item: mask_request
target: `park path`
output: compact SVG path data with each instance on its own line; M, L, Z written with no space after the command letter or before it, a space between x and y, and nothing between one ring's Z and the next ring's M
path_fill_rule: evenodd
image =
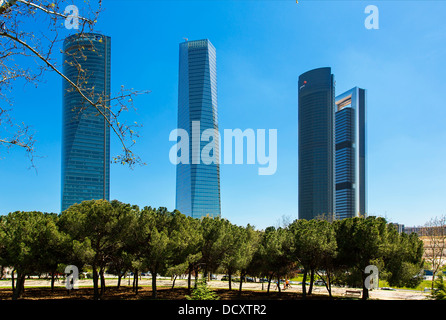
M412 290L400 290L374 290L370 291L370 299L389 300L422 300L429 297L428 293ZM49 287L51 284L50 280L40 279L27 279L25 282L25 287ZM243 283L243 289L248 290L260 290L267 291L267 283L264 283L262 288L262 283L246 282L248 283ZM228 289L229 286L228 281L213 280L208 283L210 287L215 288ZM358 290L355 289L332 287L332 296L344 296L347 290ZM172 282L170 278L161 278L157 280L157 286L162 287L172 287ZM313 293L316 294L328 295L328 293L324 286L313 286ZM139 286L151 286L152 282L151 278L143 277L138 282ZM88 286L92 286L92 282L91 278L86 280L78 280L78 287ZM285 290L288 292L303 292L300 284L292 284L292 288ZM175 282L175 287L187 287L187 279L177 279ZM106 279L106 286L117 286L117 279ZM11 281L0 281L0 288L4 288L11 287ZM121 280L121 286L132 285L132 278L129 282L129 278L125 278ZM59 280L55 282L55 287L65 287L65 284L63 280ZM239 287L239 282L233 282L232 285L233 290L237 290ZM272 283L269 291L277 291L276 285Z

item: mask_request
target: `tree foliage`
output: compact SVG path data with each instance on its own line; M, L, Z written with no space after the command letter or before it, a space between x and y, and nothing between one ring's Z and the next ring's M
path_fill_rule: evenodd
M157 275L169 275L174 278L183 275L188 275L188 286L192 293L191 281L195 278L195 290L191 297L207 296L207 288L203 287L199 279L199 273L206 282L212 273L223 272L229 276L231 289L233 277L237 276L240 291L248 275L267 279L269 293L271 282L291 278L299 272L303 273L302 291L304 296L311 294L315 278L322 279L331 297L331 284L349 284L363 289L363 298L368 298L368 290L365 285L367 265L376 265L379 269L380 277L385 279L393 286L416 286L420 280L419 274L423 267L423 243L416 234L399 234L394 227L382 218L370 217L359 217L330 222L325 220L296 220L283 227L269 227L264 230L256 230L254 226L237 226L225 219L206 217L199 219L188 217L177 211L170 212L165 208L140 207L115 201L93 200L73 205L59 215L39 212L14 212L0 218L0 265L13 268L17 279L12 282L14 299L23 296L25 276L37 274L54 274L65 265L75 265L81 270L92 270L94 299L101 299L105 291L105 272L118 275L118 286L122 285L121 278L129 272L133 273L133 289L138 294L138 276L143 272L151 273L153 298L157 298Z
M24 293L24 284L26 276L53 268L60 248L60 244L63 243L62 237L57 228L56 224L52 215L39 212L23 212L17 211L2 217L0 224L0 233L1 237L0 242L3 248L1 260L4 265L11 266L17 274L17 279L15 285L13 282L13 299L19 299Z

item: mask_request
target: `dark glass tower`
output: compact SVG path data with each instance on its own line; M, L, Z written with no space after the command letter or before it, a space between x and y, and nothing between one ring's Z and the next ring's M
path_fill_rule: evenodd
M100 199L109 200L110 178L110 130L105 118L78 93L72 87L67 81L63 81L63 123L61 195L61 211L65 210L70 206L85 200ZM95 103L100 97L108 101L110 94L110 38L104 35L91 33L83 34L78 33L70 36L65 39L63 47L63 72L70 80L82 88L83 93ZM106 102L101 108L105 115L109 116L108 108L110 103Z
M205 40L187 41L180 44L179 53L179 83L178 106L178 129L184 129L189 135L189 148L190 162L177 164L176 191L176 209L186 215L198 218L205 216L217 217L221 215L220 188L220 172L219 161L208 164L203 163L200 152L212 139L202 142L199 136L197 141L192 138L192 133L200 135L206 130L211 129L218 134L217 90L216 50L209 40ZM215 139L214 156L219 160L219 141ZM199 128L195 125L199 124Z
M335 112L335 100L334 77L329 67L315 69L300 75L298 82L299 87L298 100L298 199L299 219L305 219L309 220L320 216L333 217L335 210L335 153L334 146Z
M366 190L367 186L366 181L366 156L367 152L366 137L366 90L356 87L336 97L336 205L336 219L342 219L366 214L367 206Z

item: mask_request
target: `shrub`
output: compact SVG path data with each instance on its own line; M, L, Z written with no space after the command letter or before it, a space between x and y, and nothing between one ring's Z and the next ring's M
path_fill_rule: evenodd
M431 294L434 299L439 300L446 300L446 284L444 280L442 275L441 274L435 282L435 287L432 292Z
M196 288L192 290L192 294L190 296L186 296L186 299L191 300L218 300L219 298L217 294L209 288L205 280L203 279L198 283Z

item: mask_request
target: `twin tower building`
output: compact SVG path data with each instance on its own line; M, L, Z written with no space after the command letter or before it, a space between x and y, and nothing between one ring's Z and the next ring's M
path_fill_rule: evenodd
M315 69L300 75L298 82L299 87L298 102L298 166L299 218L308 220L316 218L341 219L363 215L367 213L366 156L367 152L366 125L366 90L355 87L337 96L335 94L335 79L329 67Z
M299 219L311 219L323 216L332 216L340 219L366 213L366 91L355 87L335 98L334 78L329 67L307 71L299 77L299 118L298 122L299 140ZM95 101L102 96L102 112L90 105L67 81L63 81L63 122L61 210L65 210L70 206L85 200L110 198L110 128L106 118L110 113L110 75L111 41L110 37L94 33L78 33L65 38L63 50L63 72L74 83L82 86L84 94ZM200 121L200 134L207 129L218 130L216 50L210 41L206 39L180 43L179 55L178 110L178 127L187 131L192 136L192 122ZM221 217L220 168L218 163L193 163L187 164L177 163L176 182L176 209L186 215L198 218L204 216ZM189 143L189 155L195 152L193 143ZM219 153L218 141L213 151ZM207 143L201 141L200 149Z

